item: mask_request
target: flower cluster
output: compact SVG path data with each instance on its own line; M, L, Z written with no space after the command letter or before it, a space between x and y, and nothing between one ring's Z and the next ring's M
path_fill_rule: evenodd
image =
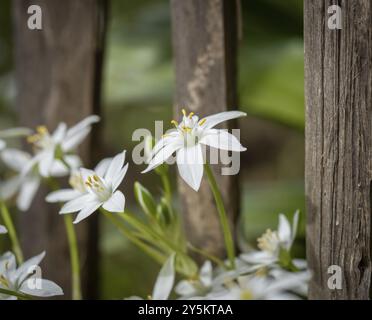
M173 291L179 299L297 299L306 296L307 282L310 276L304 261L292 258L291 249L296 234L299 218L299 212L294 213L292 226L284 214L279 215L278 231L267 230L258 240L258 250L236 255L232 236L220 191L203 151L206 146L226 151L241 152L246 150L235 136L224 130L214 128L225 121L245 116L241 111L224 112L200 119L197 115L182 110L183 116L180 122L172 121L175 128L170 130L155 144L150 136L146 139L148 166L143 173L153 170L159 176L162 183L162 192L159 198L154 196L139 181L134 184L135 197L144 214L140 217L125 209L125 197L120 188L128 169L125 150L111 158L104 158L93 170L86 168L77 153L77 148L92 130L92 125L100 120L98 116L90 116L70 128L63 122L51 133L45 126L38 126L35 132L22 128L0 131L0 159L13 172L0 186L0 202L2 219L6 226L0 225L0 234L8 234L12 244L12 251L0 256L0 299L6 299L55 296L63 294L62 289L56 284L37 275L38 266L46 254L41 254L25 262L8 208L14 198L18 210L26 211L30 208L39 187L43 183L51 189L45 200L49 203L57 203L61 205L59 213L64 217L70 252L72 280L72 294L74 299L81 299L79 256L74 225L98 211L112 222L126 238L163 266L155 284L151 299L160 300L168 299ZM223 261L190 245L183 231L180 217L173 204L174 198L166 162L174 153L180 177L194 190L198 192L205 171L215 200L223 232L228 261ZM6 146L4 139L28 134L27 140L33 147L33 154ZM200 269L189 251L203 255L207 260ZM58 178L69 176L69 188L60 188ZM183 278L175 285L176 273ZM74 222L71 217L72 213L77 213Z

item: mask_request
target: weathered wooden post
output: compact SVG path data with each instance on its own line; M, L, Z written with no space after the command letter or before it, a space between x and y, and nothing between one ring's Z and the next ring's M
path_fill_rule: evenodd
M237 106L236 78L237 28L237 1L215 0L172 0L171 5L173 41L176 75L176 89L174 113L177 118L181 115L181 109L184 108L194 112L201 116L224 111ZM179 179L179 189L183 201L184 217L186 224L187 234L192 244L209 252L222 256L224 255L224 243L214 202L208 183L204 180L198 193L189 188L184 182ZM221 176L220 171L218 184L222 191L227 211L232 221L237 214L239 197L237 176Z
M372 145L372 5L371 0L340 1L321 0L305 0L304 17L306 89L306 173L307 223L307 253L309 265L315 274L310 286L310 299L366 299L370 298L371 280L371 251ZM333 27L337 24L327 20L336 18L336 8L329 7L336 4L341 8L342 14L341 30ZM335 285L342 285L339 290ZM329 269L332 265L337 266Z
M31 127L44 124L53 129L61 120L71 125L92 113L98 111L100 82L100 65L96 59L100 57L101 27L99 16L102 1L94 0L64 0L14 0L13 4L14 22L15 55L17 90L17 103L22 124ZM44 271L47 277L59 283L64 289L66 298L70 297L70 261L63 220L58 214L58 207L47 205L45 201L46 190L40 190L30 211L21 215L22 242L26 257L39 253L43 250L47 251ZM99 261L91 254L97 252L97 234L93 234L90 224L95 224L94 220L90 219L77 227L79 239L83 281L83 289L89 287L91 294L97 284L96 265ZM28 25L28 8L32 5L39 5L42 11L42 30L29 30ZM91 155L89 143L85 143L81 150L81 154L87 165Z

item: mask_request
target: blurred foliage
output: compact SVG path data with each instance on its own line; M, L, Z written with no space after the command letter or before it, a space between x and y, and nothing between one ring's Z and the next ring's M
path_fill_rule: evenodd
M303 163L304 96L303 82L302 0L258 0L252 1L242 0L242 36L239 57L239 83L240 107L252 117L262 119L253 132L242 129L243 134L249 132L251 136L242 136L243 143L260 140L269 131L273 143L277 144L275 150L259 143L255 146L247 143L248 151L242 158L244 185L242 199L242 217L241 232L251 245L255 245L255 239L269 227L276 227L278 213L292 214L297 209L304 210ZM155 120L165 120L166 125L172 117L172 106L174 79L171 44L171 28L169 0L140 0L134 1L112 0L104 75L104 112L105 122L104 135L106 152L111 154L124 147L130 150L135 144L131 137L135 128L148 128L153 131ZM103 222L102 226L101 291L102 298L121 298L134 294L145 296L150 292L158 269L155 264L123 239L121 235ZM1 0L0 8L0 128L10 125L15 117L11 27L10 0ZM304 255L303 228L305 218L302 214L302 226L297 251L300 255ZM139 171L132 166L133 171Z

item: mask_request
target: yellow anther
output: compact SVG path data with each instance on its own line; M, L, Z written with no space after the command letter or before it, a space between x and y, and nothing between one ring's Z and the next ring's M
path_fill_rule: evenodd
M36 131L42 135L46 134L47 132L48 134L48 128L47 130L46 126L38 126L36 129Z
M188 116L190 120L192 117L195 113L194 112L190 112L189 116Z
M91 183L87 181L86 183L85 181L85 185L86 185L91 188L92 188L92 184Z
M94 175L93 178L97 183L99 180L98 176L96 175Z
M182 126L182 130L185 132L190 133L192 130L192 128L184 126Z
M201 126L206 122L206 121L205 117L204 119L200 120L198 124Z
M172 124L176 127L179 125L177 121L173 120L172 119L171 124Z
M186 115L186 110L184 109L182 109L182 112L185 117Z

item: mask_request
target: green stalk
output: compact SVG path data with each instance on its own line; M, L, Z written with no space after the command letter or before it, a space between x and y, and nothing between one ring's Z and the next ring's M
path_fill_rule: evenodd
M70 254L71 267L72 277L72 300L81 300L82 298L81 290L80 267L78 247L77 239L75 229L73 223L71 214L64 214L64 219Z
M17 260L18 264L22 264L23 262L23 255L15 228L11 218L11 216L9 212L7 207L4 202L1 202L0 205L2 218L7 229L12 243L12 248Z
M64 218L66 233L68 240L70 255L71 266L72 278L72 300L82 300L81 290L80 273L80 268L78 248L76 234L71 215L65 213Z
M66 234L68 241L70 257L71 272L72 300L81 300L82 298L81 283L79 254L77 238L75 228L72 220L72 216L69 214L64 214L64 219ZM60 189L58 182L52 178L48 178L46 181L51 190L55 191ZM69 170L70 168L67 163L65 163L63 159L61 160Z
M14 291L2 288L0 288L0 294L2 294L16 297L22 300L33 300L33 297L29 295Z
M165 258L163 255L156 250L150 247L144 243L135 236L128 230L127 229L115 215L110 213L105 210L101 210L105 217L109 219L111 223L116 226L123 235L128 238L128 239L156 261L161 264L164 262Z
M204 164L204 165L210 187L212 191L216 204L224 237L225 244L229 261L230 261L230 267L235 269L235 250L234 243L228 219L223 202L222 196L218 188L217 183L214 176L210 166L208 163Z

